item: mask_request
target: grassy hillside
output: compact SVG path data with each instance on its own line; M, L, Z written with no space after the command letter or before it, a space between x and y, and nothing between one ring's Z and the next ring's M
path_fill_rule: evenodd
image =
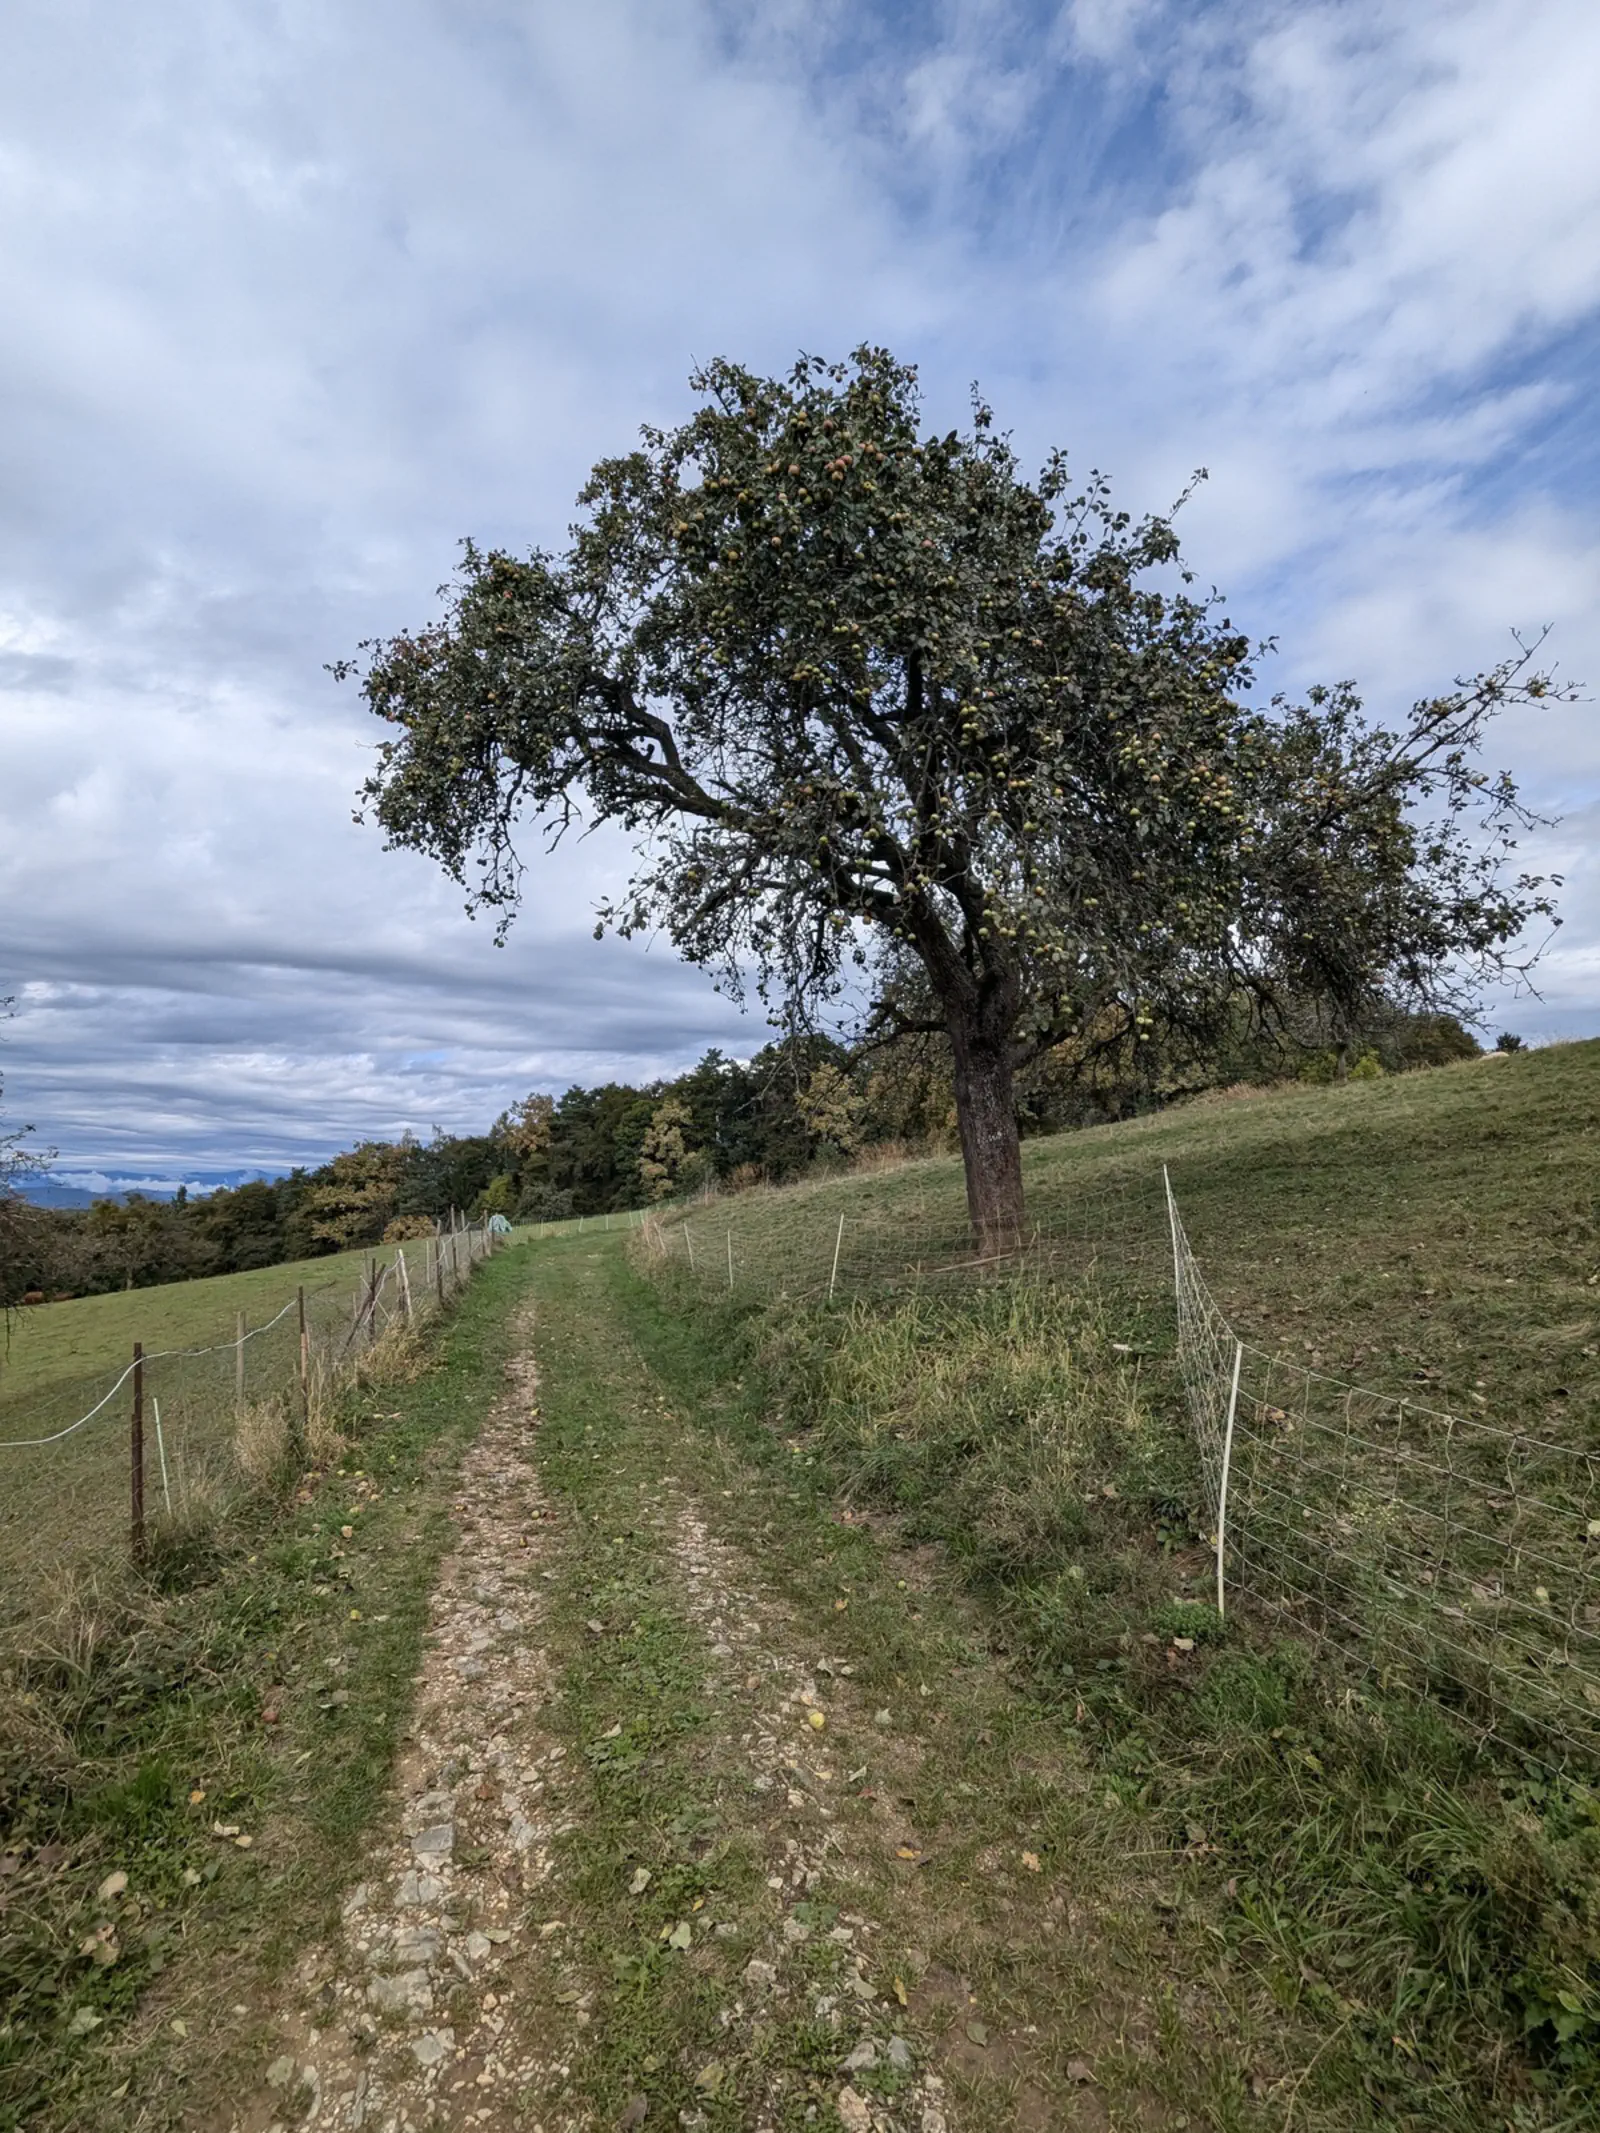
M1160 1188L1165 1164L1206 1279L1237 1329L1258 1347L1389 1394L1600 1454L1599 1043L1341 1087L1242 1095L1029 1146L1025 1174L1039 1249L1001 1277L966 1258L959 1165L929 1162L690 1208L637 1257L663 1294L709 1327L791 1460L901 1546L929 1546L984 1604L1020 1675L1086 1745L1135 1852L1180 1866L1195 1914L1240 1967L1325 2037L1296 2109L1307 2124L1574 2126L1600 2123L1600 1798L1591 1762L1530 1728L1495 1740L1493 1704L1418 1686L1387 1641L1393 1509L1357 1458L1318 1539L1343 1593L1355 1563L1364 1609L1353 1621L1261 1605L1246 1576L1222 1620L1214 1611L1206 1510L1189 1419L1172 1372L1171 1259ZM1587 1658L1597 1610L1517 1551L1524 1447L1510 1446L1498 1480L1453 1506L1464 1555L1491 1544L1506 1571L1457 1610L1436 1606L1431 1630L1443 1654L1474 1639L1513 1690L1532 1678L1600 1698ZM1520 1685L1499 1638L1541 1621L1561 1627ZM1574 1497L1564 1575L1589 1587L1593 1505ZM1425 1590L1461 1568L1441 1558L1419 1576Z
M362 1249L248 1271L92 1296L30 1307L13 1315L7 1340L0 1344L0 1414L68 1379L78 1380L123 1368L137 1339L148 1352L193 1348L234 1340L237 1314L252 1328L273 1317L303 1284L313 1319L320 1323L348 1313L370 1254ZM404 1248L413 1283L422 1284L426 1262L424 1242L414 1240ZM381 1245L370 1253L380 1267L393 1264L397 1248ZM515 1232L513 1242L531 1233Z
M198 1347L234 1339L236 1314L243 1312L249 1325L258 1325L278 1311L301 1284L320 1299L335 1291L346 1309L361 1277L366 1254L353 1251L249 1271L29 1307L13 1316L8 1346L0 1354L0 1407L5 1409L66 1377L74 1379L123 1368L137 1339L149 1351ZM407 1253L420 1278L421 1248L413 1245ZM393 1259L393 1247L379 1253L384 1263Z
M304 1406L303 1431L316 1421L336 1379L401 1307L398 1280L381 1289L375 1311L358 1328L354 1306L365 1296L366 1253L353 1252L244 1273L35 1306L14 1315L0 1378L0 1616L31 1608L33 1588L47 1566L82 1560L109 1562L126 1546L131 1523L132 1346L143 1346L141 1416L146 1443L143 1463L146 1508L168 1533L209 1527L240 1489L261 1483L278 1462L284 1432ZM424 1246L407 1247L407 1265L417 1308L430 1308ZM297 1290L304 1285L308 1380L302 1392ZM395 1246L372 1254L377 1268L393 1267ZM241 1315L248 1334L241 1351L235 1341Z
M1510 1424L1600 1436L1600 1040L1334 1088L1296 1088L1211 1099L1136 1121L1034 1141L1023 1150L1029 1217L1058 1263L1094 1267L1107 1297L1154 1346L1170 1338L1170 1255L1160 1179L1166 1165L1194 1251L1219 1302L1243 1337L1396 1395L1426 1384L1430 1404L1496 1414ZM664 1241L687 1275L686 1222L701 1288L725 1288L730 1244L736 1293L756 1297L809 1296L827 1290L836 1247L839 1297L872 1290L915 1267L961 1266L967 1255L960 1164L947 1158L695 1207L666 1226Z
M1168 1165L1187 1229L1212 1289L1240 1332L1261 1346L1320 1353L1324 1367L1397 1392L1426 1372L1435 1405L1468 1405L1475 1390L1510 1421L1559 1424L1579 1408L1596 1427L1596 1328L1600 1299L1600 1043L1587 1042L1385 1080L1208 1103L1132 1126L1039 1145L1030 1171L1037 1201L1063 1201L1123 1168Z

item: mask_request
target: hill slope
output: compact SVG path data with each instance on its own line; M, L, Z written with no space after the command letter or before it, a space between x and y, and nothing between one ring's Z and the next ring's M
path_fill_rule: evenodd
M1600 1040L1349 1085L1254 1092L1198 1102L1147 1118L1030 1142L1023 1149L1029 1220L1054 1258L1094 1264L1101 1287L1154 1346L1171 1341L1171 1264L1161 1178L1165 1167L1207 1283L1241 1336L1395 1395L1426 1385L1429 1404L1498 1415L1507 1425L1600 1438ZM914 1268L960 1267L967 1255L960 1163L946 1158L747 1195L682 1212L662 1227L662 1243L704 1287L771 1296L872 1291Z

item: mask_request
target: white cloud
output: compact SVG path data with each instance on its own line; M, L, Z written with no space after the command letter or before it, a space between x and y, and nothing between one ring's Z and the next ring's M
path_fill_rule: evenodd
M128 25L106 0L34 0L14 14L0 94L0 381L16 414L0 443L0 992L30 986L1 1058L13 1106L88 1163L271 1162L415 1118L469 1127L533 1081L659 1070L709 1044L761 1041L669 956L588 942L589 909L619 850L600 841L533 869L524 924L499 955L445 882L348 821L369 736L321 663L427 612L460 537L558 541L590 461L685 407L690 362L723 351L767 368L878 337L922 362L937 419L953 420L975 375L1030 453L1064 441L1137 508L1166 504L1195 463L1213 470L1186 523L1189 552L1252 628L1281 632L1280 679L1354 674L1381 710L1502 654L1511 628L1555 623L1554 655L1600 686L1596 509L1562 455L1600 443L1571 379L1600 302L1600 16L1577 0L1118 5L1079 0L1056 16L988 0L933 13L598 0L579 11L425 0L233 10L182 0ZM1548 806L1586 809L1600 784L1589 713L1505 735L1513 764ZM1600 895L1575 884L1550 996L1600 1024Z

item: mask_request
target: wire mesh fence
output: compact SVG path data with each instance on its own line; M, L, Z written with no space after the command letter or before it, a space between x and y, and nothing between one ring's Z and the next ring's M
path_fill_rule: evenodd
M1205 1286L1169 1185L1167 1193L1178 1323L1177 1357L1211 1516L1219 1599L1234 1586L1394 1687L1422 1693L1472 1727L1517 1748L1554 1749L1592 1759L1600 1749L1600 1461L1591 1450L1352 1384L1263 1351L1238 1338Z
M62 1565L136 1554L219 1516L243 1493L268 1481L287 1459L314 1455L335 1388L398 1324L419 1322L444 1308L493 1245L488 1229L458 1225L366 1257L355 1275L295 1287L256 1325L237 1314L202 1342L144 1352L136 1342L125 1364L113 1370L60 1376L0 1398L0 1620L25 1613L40 1575Z
M656 1210L644 1217L637 1248L654 1269L706 1297L812 1305L889 1295L904 1287L1042 1278L1092 1288L1100 1307L1111 1297L1125 1326L1143 1314L1169 1338L1176 1304L1175 1367L1215 1563L1217 1606L1240 1599L1330 1647L1386 1687L1425 1696L1468 1728L1543 1757L1600 1757L1600 1456L1592 1449L1353 1384L1240 1340L1205 1285L1164 1173L1142 1160L1096 1180L1095 1190L1049 1208L1011 1252L975 1255L962 1195L947 1163L918 1164Z
M1153 1184L1146 1164L1101 1176L1092 1191L1052 1205L1029 1224L1013 1249L975 1252L964 1199L944 1158L771 1189L762 1188L647 1212L640 1225L639 1248L647 1261L707 1296L805 1304L919 1288L1011 1279L1024 1270L1037 1277L1086 1280L1103 1268L1115 1268L1119 1288L1130 1305L1162 1296L1167 1259L1159 1227L1159 1180Z

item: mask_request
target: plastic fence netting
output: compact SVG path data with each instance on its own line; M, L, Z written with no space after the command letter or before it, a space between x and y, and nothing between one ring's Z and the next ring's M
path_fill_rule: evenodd
M653 1212L642 1223L638 1247L648 1263L668 1267L708 1296L807 1303L920 1287L1009 1279L1021 1271L1085 1280L1102 1264L1156 1294L1166 1270L1159 1224L1159 1191L1141 1169L1098 1181L1094 1191L1051 1208L1048 1216L1030 1223L1012 1251L975 1253L964 1200L950 1188L948 1164L909 1164L877 1175L856 1173L778 1190L758 1190Z

